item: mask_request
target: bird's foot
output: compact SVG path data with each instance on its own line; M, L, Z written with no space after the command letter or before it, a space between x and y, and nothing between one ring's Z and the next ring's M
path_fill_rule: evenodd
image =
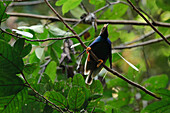
M88 54L90 49L91 51L91 47L87 47L86 50L86 51Z
M87 47L86 50L86 51L88 54L87 61L90 61L90 55L89 50L91 50L91 47Z
M103 60L101 59L98 60L99 64L98 62L97 67L99 67L103 62Z

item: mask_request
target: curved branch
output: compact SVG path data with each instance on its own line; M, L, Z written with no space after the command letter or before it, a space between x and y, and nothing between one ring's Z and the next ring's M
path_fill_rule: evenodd
M170 45L170 42L162 35L163 34L159 32L152 24L153 23L150 23L140 11L134 6L130 0L127 0L128 2L135 11L149 24L147 25L150 25L154 31L158 33L165 41L166 42Z
M144 22L142 22L131 20L96 20L96 21L98 25L101 24L107 24L107 23L112 24L116 24L131 25L146 25L146 26L150 25ZM44 19L54 21L60 21L59 18L51 16L38 15L34 14L22 13L14 13L8 12L7 14L11 16L22 17L26 17L38 19ZM153 24L153 25L158 26L166 27L170 27L170 23L166 23L160 22L155 21ZM64 21L67 22L75 23L80 22L80 19L67 18L63 18Z
M156 96L155 94L148 90L144 87L126 78L122 75L116 71L111 69L104 64L102 62L103 67L108 71L120 78L124 80L130 84L142 90L146 93L158 99L162 99L161 98ZM84 47L86 50L87 47L82 41L75 31L69 26L57 12L57 10L56 12L52 6L51 6L47 0L45 0L46 3L49 7L56 15L64 24L70 31L72 31L73 34L77 36L77 40L81 43L82 47ZM89 49L90 54L94 59L94 60L98 61L98 59L94 53L90 50Z

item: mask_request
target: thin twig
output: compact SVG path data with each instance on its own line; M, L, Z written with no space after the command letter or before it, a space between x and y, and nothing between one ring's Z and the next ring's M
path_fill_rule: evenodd
M65 39L76 38L76 36L60 37L56 38L50 38L39 40L41 39L33 39L33 40L25 38L19 36L8 32L4 30L0 29L1 31L8 34L17 38L25 39L26 41L35 42L43 42L53 40L61 40Z
M95 108L95 106L91 112L92 113L94 112Z
M122 46L116 46L112 49L129 49L141 46L145 46L148 45L159 42L163 41L165 39L160 38L158 39L154 39L150 40L140 43L132 45ZM169 35L165 37L166 39L170 38L170 35Z
M166 42L170 45L170 42L162 35L163 34L159 32L152 24L153 23L150 23L140 11L134 6L130 0L127 0L128 2L131 6L143 19L151 26L153 30L159 34L165 41Z
M148 34L143 35L139 38L130 42L126 42L126 43L120 45L128 45L142 40L150 36L155 33L155 31L151 31L151 32L146 33Z
M47 102L51 104L59 110L57 111L61 111L59 112L64 113L64 111L59 107L55 104L49 100L47 99L33 88L29 83L26 78L23 72L21 70L21 74L27 84L28 84L29 88L32 88L30 89L40 97L47 101Z
M120 78L124 80L130 84L142 90L146 93L158 99L162 99L161 98L156 96L155 94L148 90L144 87L126 78L122 75L116 71L111 69L104 64L102 62L102 66L108 71ZM57 12L57 10L56 12L52 6L51 6L47 0L45 0L45 1L49 7L63 23L76 37L77 35L77 39L81 44L83 48L84 46L85 50L87 47L82 41L75 31L69 26ZM89 49L90 55L95 59L93 60L98 61L98 59L94 53L90 50Z
M96 21L98 25L103 24L108 24L106 23L112 24L116 24L131 25L140 25L138 26L142 25L143 27L143 25L147 26L150 25L144 22L142 22L131 20L96 20ZM13 16L22 17L26 17L38 19L43 19L55 21L60 21L59 18L51 16L38 15L34 14L22 13L15 13L7 12L8 15ZM166 23L160 22L155 21L154 25L156 26L169 27L170 27L170 23ZM80 19L64 18L62 19L66 22L76 23L81 21ZM87 24L89 23L85 23L83 24Z
M116 71L115 70L111 70L110 68L105 65L102 66L108 71L120 78L132 85L144 91L145 93L150 95L151 96L156 98L160 100L161 98L157 96L152 92L146 89L145 87L138 84L126 78Z

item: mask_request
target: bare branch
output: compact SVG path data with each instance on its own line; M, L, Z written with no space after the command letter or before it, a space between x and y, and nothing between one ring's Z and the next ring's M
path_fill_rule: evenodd
M144 87L126 78L122 75L116 71L111 69L104 64L102 62L103 67L108 71L120 78L124 80L130 84L142 90L146 93L158 99L162 99L159 97L158 97L153 93L148 90ZM77 35L77 39L81 44L83 48L84 46L85 50L87 47L82 41L75 31L69 26L57 12L57 10L56 12L52 6L51 6L47 0L45 0L45 1L49 7L56 15L64 24L71 32L72 30L72 32L76 37ZM89 49L90 54L94 59L94 60L98 61L98 59L94 53L90 50Z
M112 24L116 24L131 25L146 25L146 26L150 25L144 22L142 22L131 20L96 20L96 21L98 25L101 24L107 24L107 23ZM60 21L59 18L51 16L38 15L34 14L20 13L14 13L8 12L7 14L11 16L24 17L26 17L38 19L43 19L55 21ZM170 23L166 23L160 22L155 21L153 24L153 25L158 26L166 27L170 27ZM80 19L64 18L62 19L66 22L69 22L74 23L81 22L81 21Z
M36 1L22 2L14 2L9 5L10 7L17 6L24 6L33 5L37 5L45 2L42 0L40 1Z
M116 46L112 49L129 49L141 46L149 45L155 43L163 41L165 39L160 38L158 39L154 39L147 41L137 44L124 46ZM165 37L166 39L170 38L170 35L169 35Z
M134 6L130 0L127 0L131 6L143 19L151 26L153 30L159 34L165 41L166 42L170 45L170 42L162 35L163 34L159 32L152 24L153 23L150 23L140 11Z
M152 31L148 33L144 35L143 35L139 38L130 42L126 42L126 43L120 45L128 45L142 40L150 36L156 32L154 31Z

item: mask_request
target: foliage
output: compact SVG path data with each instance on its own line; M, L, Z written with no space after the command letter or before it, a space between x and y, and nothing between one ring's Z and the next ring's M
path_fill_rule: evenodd
M143 91L131 86L125 81L120 78L113 76L112 73L107 73L104 69L99 73L98 80L95 79L91 86L85 84L85 76L83 74L83 65L85 61L85 55L81 60L81 64L79 69L77 69L79 62L78 54L84 50L76 39L70 39L58 40L57 38L61 38L74 35L68 31L62 23L58 22L52 24L48 24L48 21L43 22L37 21L26 19L17 19L16 23L21 26L13 29L12 28L6 29L11 18L6 14L7 7L15 11L25 11L29 10L29 6L19 9L10 6L11 2L1 1L0 4L0 57L0 112L5 113L59 113L58 108L54 106L54 104L60 108L64 112L85 112L106 113L110 113L114 112L119 113L132 113L136 112L147 113L158 113L162 112L166 113L170 112L170 105L169 72L170 74L169 65L170 57L169 46L164 42L146 46L140 47L138 49L124 50L119 50L120 54L128 60L124 60L116 53L112 53L113 61L113 68L118 71L123 73L126 78L142 85L147 89L155 93L157 96L162 97L162 100L157 100ZM113 47L119 45L133 41L152 29L148 26L144 26L118 25L109 25L108 32ZM104 0L58 0L55 4L60 12L61 10L64 17L76 18L81 16L85 11L80 6L82 2L90 12L92 12L106 5L108 3ZM117 19L122 20L131 19L139 21L143 21L141 17L136 14L127 4L118 3L110 6L104 10L100 11L96 14L97 19L113 20ZM147 0L147 5L141 1L139 4L133 0L134 3L144 9L155 19L162 22L169 22L169 0L152 0L154 1ZM91 29L81 36L81 40L87 45L98 35L103 25L98 25L98 30ZM80 24L73 28L78 34L85 30L87 26L86 24ZM162 27L158 26L157 28L165 35L170 35L170 30L166 27ZM39 9L35 6L30 6L31 7L36 9L36 11L32 10L32 13L42 12L42 10L46 9L45 13L48 13L49 8L42 7ZM128 61L134 64L140 71L138 72L128 65L127 64ZM158 38L158 34L147 37L151 39ZM57 40L39 41L46 39L51 39L54 38ZM143 42L150 39L145 39L141 41ZM74 49L70 47L74 44ZM110 64L106 61L106 65ZM25 26L25 24L30 26Z

